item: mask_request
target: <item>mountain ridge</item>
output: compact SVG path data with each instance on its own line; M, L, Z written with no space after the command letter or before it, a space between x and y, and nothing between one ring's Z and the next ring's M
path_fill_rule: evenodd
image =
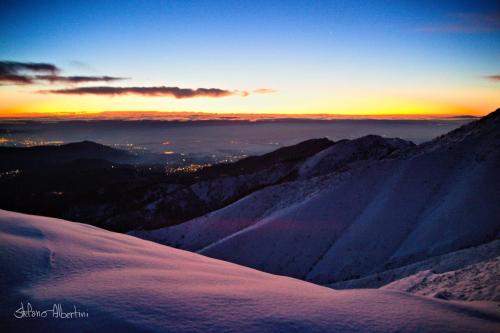
M47 145L27 147L10 147L6 146L0 147L0 171L4 170L37 168L41 165L50 165L66 163L81 159L94 159L107 160L114 162L128 163L133 162L137 157L126 151L117 149L90 141L86 140L85 141L68 143L59 145Z
M426 143L416 146L404 143L400 148L386 154L374 154L367 159L355 158L335 168L323 170L311 178L305 178L269 187L255 192L230 205L201 217L176 226L149 232L130 232L138 236L273 273L291 276L322 284L329 284L358 278L421 260L494 240L500 232L500 209L496 203L499 197L500 142L499 109L488 116ZM362 139L347 141L342 152L356 151ZM335 151L332 162L340 156L338 142L325 150ZM329 155L323 150L309 159L325 158ZM372 152L368 146L366 152Z

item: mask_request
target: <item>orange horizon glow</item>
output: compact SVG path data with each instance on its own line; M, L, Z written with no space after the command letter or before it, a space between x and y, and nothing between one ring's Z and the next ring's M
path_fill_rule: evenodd
M204 112L168 111L94 111L72 112L0 112L0 120L46 119L71 120L181 120L219 120L223 119L230 120L246 120L250 121L262 119L280 119L280 118L329 120L342 119L385 119L404 120L447 119L466 117L483 117L496 109L493 109L488 112L475 112L439 113L346 113L343 114L339 113L226 113Z
M156 97L118 96L113 97L103 96L65 96L40 94L35 90L19 90L19 87L5 87L0 90L0 119L21 118L128 118L140 119L143 114L145 118L158 117L194 116L199 115L205 118L226 116L249 119L290 117L325 118L387 118L406 119L443 118L461 116L483 116L493 111L500 106L500 99L494 86L490 85L482 89L446 89L438 93L426 90L414 91L402 91L395 97L390 91L364 92L349 88L339 89L336 96L324 91L299 94L293 91L284 90L267 94L244 97L230 97L213 99L205 98L179 99Z
M305 3L249 4L215 2L207 6L185 2L170 2L166 9L161 0L157 6L104 6L98 10L86 4L83 11L76 5L62 4L42 5L35 11L24 7L22 2L11 3L12 14L4 15L5 34L0 52L0 118L110 118L171 117L186 115L214 118L227 116L254 119L263 117L354 118L388 118L405 119L487 115L500 106L499 40L498 7L484 2L452 3L428 7L405 3L363 2L362 6L344 2L319 2L313 6ZM164 114L146 115L144 110L153 110ZM53 20L46 20L53 13L59 13ZM109 24L117 20L122 24Z

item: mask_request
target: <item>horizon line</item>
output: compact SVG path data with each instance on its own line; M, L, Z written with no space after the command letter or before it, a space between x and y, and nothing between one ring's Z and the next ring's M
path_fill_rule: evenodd
M480 115L474 114L438 113L439 114L423 113L379 113L375 114L365 113L353 114L331 113L247 113L243 112L233 113L222 113L203 111L169 111L147 110L141 111L138 110L134 111L93 111L71 112L24 112L20 113L0 112L0 120L4 121L9 120L122 120L137 121L141 120L174 121L228 120L233 120L248 121L289 119L320 120L364 119L399 120L451 119L475 119L489 114L489 112Z

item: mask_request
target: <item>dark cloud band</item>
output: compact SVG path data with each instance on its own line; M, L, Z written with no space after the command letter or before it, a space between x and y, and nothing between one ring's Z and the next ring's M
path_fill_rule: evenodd
M33 76L29 75L23 74L23 72L30 72L45 73L51 75L55 75L59 72L59 68L54 65L46 63L27 63L8 61L0 61L0 83L25 84L30 84L34 82Z
M32 78L24 75L10 74L0 74L0 84L2 83L21 84L29 84L33 83L33 82Z
M62 89L43 90L38 93L73 95L96 95L107 96L130 95L138 95L150 97L170 97L178 99L182 99L202 97L217 98L232 96L248 96L251 92L236 90L228 90L216 88L200 88L196 89L164 86L142 87L93 86L89 87L74 87ZM27 63L8 61L0 61L0 84L22 84L26 85L44 82L54 83L73 84L92 82L110 82L125 79L125 78L106 76L65 76L59 75L60 69L54 65L46 63ZM273 89L261 88L253 91L252 94L266 94L275 92Z
M48 75L38 75L33 79L46 81L50 82L73 83L97 82L109 82L114 81L126 79L125 78L105 76L70 76Z
M119 87L99 86L97 87L85 87L66 89L48 90L40 91L43 93L48 93L74 95L104 95L108 96L125 95L139 95L153 97L172 97L178 99L202 97L218 98L230 96L246 96L249 94L244 91L232 91L215 88L202 88L194 89L174 87L159 86L155 87Z
M27 63L8 61L0 61L0 83L9 84L32 84L40 82L61 83L73 84L89 82L110 82L124 79L124 78L105 76L63 76L57 74L61 71L56 65L45 63ZM34 73L44 73L42 74L34 75Z
M59 68L53 64L43 63L27 63L8 61L0 61L0 75L13 75L23 71L36 72L55 74L59 72Z

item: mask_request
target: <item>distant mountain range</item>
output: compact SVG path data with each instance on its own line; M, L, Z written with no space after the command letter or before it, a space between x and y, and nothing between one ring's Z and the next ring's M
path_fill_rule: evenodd
M99 159L117 163L131 163L138 159L137 157L125 151L116 149L89 141L79 142L59 145L24 147L0 147L0 172L16 169L35 169L44 166L50 166L58 164L71 162L76 160L87 159Z
M380 287L382 279L386 284L419 271L408 267L446 254L461 253L456 251L492 242L500 236L500 109L487 116L424 144L416 145L406 141L372 136L337 142L294 165L293 173L272 185L255 191L220 209L176 226L150 231L134 231L130 233L136 236L272 273L291 276L317 283L344 286ZM452 265L455 270L490 259L498 272L498 243L493 243L490 257L478 255L475 259ZM203 193L209 197L214 193L209 186ZM433 264L421 264L428 269L434 268ZM485 298L499 298L494 292ZM393 272L394 277L388 277L386 272Z
M151 229L178 224L229 204L254 191L295 177L299 165L307 158L332 145L332 141L325 139L313 139L263 155L244 158L234 163L220 164L198 170L181 169L174 173L166 173L163 164L144 164L143 159L124 151L87 141L57 146L43 146L27 148L0 148L0 185L5 190L0 193L0 208L29 213L65 218L94 224L111 230L124 231L136 229Z

